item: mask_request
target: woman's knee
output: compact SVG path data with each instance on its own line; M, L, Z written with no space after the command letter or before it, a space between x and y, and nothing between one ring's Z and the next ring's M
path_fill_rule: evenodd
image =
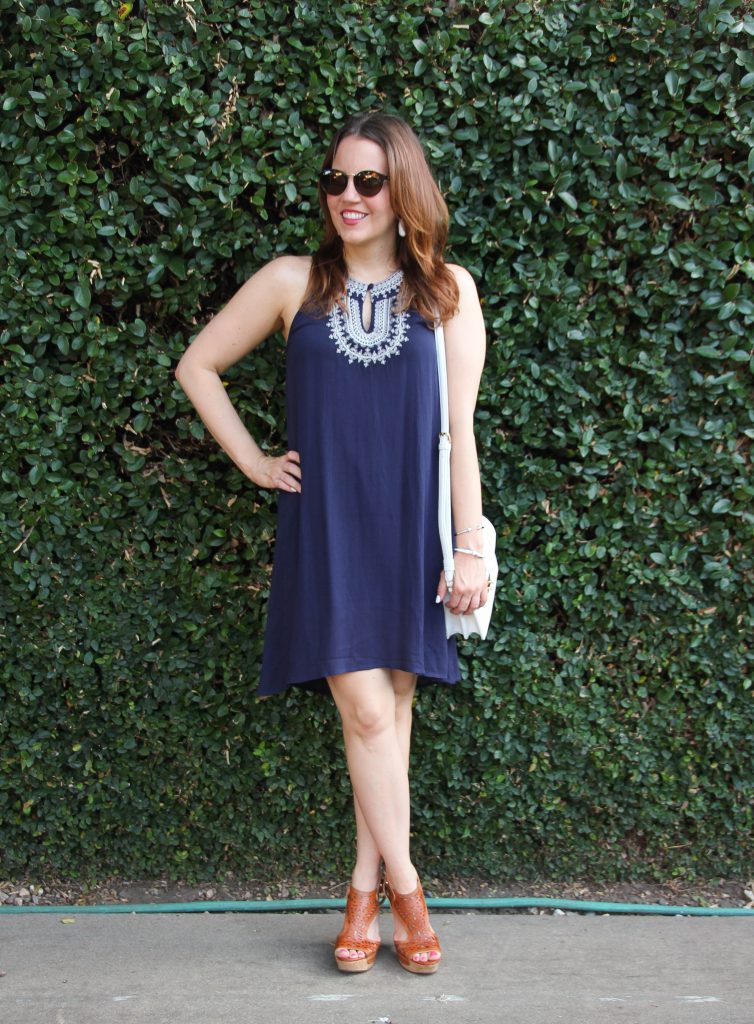
M375 701L367 699L355 701L342 715L344 728L350 733L355 734L364 739L374 738L395 726L395 705L387 701Z
M358 681L356 685L349 685L348 681L344 681L345 677L331 677L329 681L343 724L344 730L349 734L355 734L363 738L370 738L378 735L387 729L394 728L396 709L396 698L391 685L386 685L378 678L368 678L365 672L364 678Z

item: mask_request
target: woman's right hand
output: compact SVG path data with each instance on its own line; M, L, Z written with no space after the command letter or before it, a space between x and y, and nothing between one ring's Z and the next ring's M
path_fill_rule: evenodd
M301 470L299 453L295 451L288 451L285 455L277 457L267 456L262 456L250 474L250 478L260 487L270 489L278 489L291 492L301 492Z

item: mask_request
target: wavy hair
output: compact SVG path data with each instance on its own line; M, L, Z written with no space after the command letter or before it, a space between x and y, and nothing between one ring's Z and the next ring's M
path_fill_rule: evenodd
M398 305L400 309L415 308L424 319L431 323L437 313L444 322L457 311L459 295L457 282L442 258L448 233L448 209L433 177L420 141L407 123L397 116L375 112L355 115L336 132L323 159L322 170L330 168L338 146L345 137L354 136L371 140L382 148L387 158L391 204L394 213L405 224L406 238L396 235L398 264L404 275ZM319 199L324 218L324 238L313 256L304 308L311 312L328 313L335 303L341 302L346 290L347 274L342 241L336 230L328 209L326 193L319 186Z

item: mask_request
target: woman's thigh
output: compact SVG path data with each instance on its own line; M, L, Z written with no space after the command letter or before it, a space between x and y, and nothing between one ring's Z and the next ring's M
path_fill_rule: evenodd
M417 674L408 672L402 670L392 669L391 673L393 684L393 688L397 701L406 701L410 703L413 699L416 690L417 682Z

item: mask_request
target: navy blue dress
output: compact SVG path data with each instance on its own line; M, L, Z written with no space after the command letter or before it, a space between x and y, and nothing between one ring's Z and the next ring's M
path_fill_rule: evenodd
M272 577L258 694L270 696L294 685L329 693L324 676L378 667L400 669L418 674L420 686L430 682L455 683L459 678L455 637L445 638L443 606L434 602L443 562L437 523L439 402L434 333L413 309L398 314L392 309L403 276L399 270L381 283L369 285L348 281L348 316L337 306L328 316L317 317L297 311L287 339L286 386L288 448L300 452L302 493L279 491ZM369 287L373 312L369 331L362 324L363 301Z

